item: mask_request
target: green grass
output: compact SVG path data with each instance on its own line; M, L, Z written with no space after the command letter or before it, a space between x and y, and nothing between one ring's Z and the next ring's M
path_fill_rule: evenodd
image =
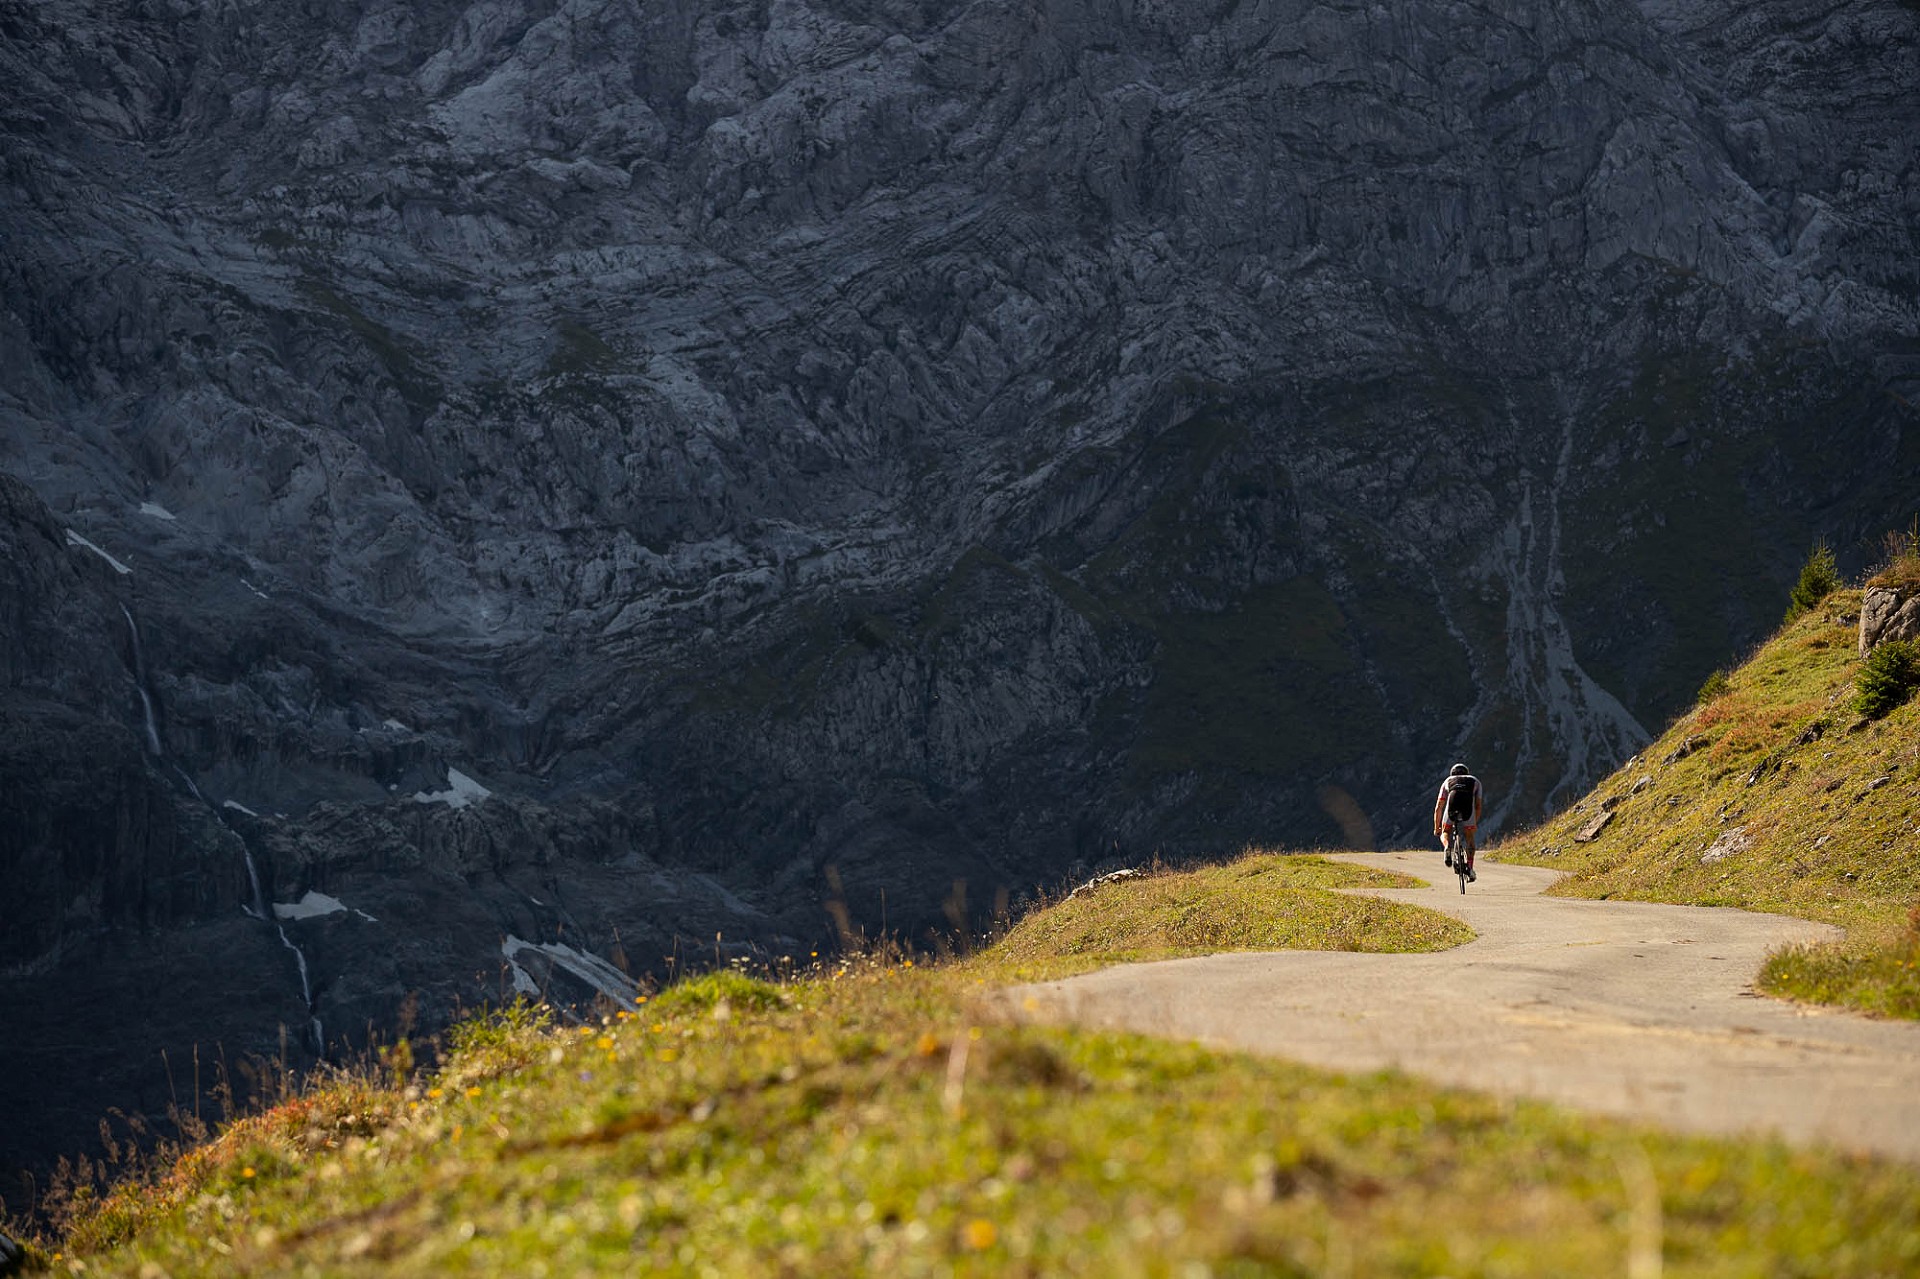
M1813 1003L1846 1004L1875 1015L1920 1019L1920 910L1916 910L1916 919L1906 930L1891 934L1866 931L1839 944L1789 947L1770 956L1762 970L1761 985L1774 993Z
M1254 854L1221 866L1115 882L1046 909L975 958L931 967L879 954L835 962L779 986L730 970L693 979L593 1026L560 1026L524 1004L461 1028L439 1072L412 1080L341 1078L230 1129L159 1176L86 1206L63 1241L35 1251L36 1263L87 1275L955 1275L1620 1275L1636 1239L1655 1239L1670 1275L1861 1275L1911 1273L1920 1263L1920 1171L1889 1162L1791 1150L1775 1141L1695 1139L1432 1087L1393 1073L1349 1077L1144 1037L1008 1024L990 993L1010 974L1069 971L1092 960L1271 942L1394 950L1444 945L1417 907L1344 917L1332 888L1400 879L1317 859ZM1208 910L1235 922L1190 932Z
M1730 906L1795 915L1838 925L1849 932L1845 941L1775 958L1761 978L1769 992L1892 1015L1915 1016L1911 972L1900 958L1910 913L1920 902L1920 703L1910 701L1877 720L1864 719L1853 706L1859 590L1831 593L1733 671L1720 694L1677 721L1662 737L1572 809L1489 850L1493 857L1571 870L1554 892L1565 895ZM1589 844L1573 837L1606 804L1613 806L1614 820Z
M1034 980L1119 962L1144 961L1237 950L1309 949L1381 952L1440 950L1472 940L1472 931L1459 921L1431 910L1330 891L1338 888L1413 886L1417 880L1311 856L1251 853L1229 863L1188 871L1154 874L1097 886L1020 921L990 952L995 974L1018 980Z
M1621 1274L1634 1232L1657 1231L1668 1272L1678 1275L1908 1274L1920 1261L1920 1173L1893 1164L1790 1150L1774 1142L1693 1139L1430 1087L1392 1073L1345 1078L1275 1062L1131 1036L1012 1026L990 1019L975 998L984 981L968 964L931 970L866 959L787 987L785 1001L762 1008L695 1000L586 1028L545 1028L532 1019L473 1041L434 1079L382 1092L328 1090L240 1126L203 1151L149 1211L113 1213L116 1229L76 1232L56 1268L80 1258L95 1275L291 1275L634 1274L1458 1275Z

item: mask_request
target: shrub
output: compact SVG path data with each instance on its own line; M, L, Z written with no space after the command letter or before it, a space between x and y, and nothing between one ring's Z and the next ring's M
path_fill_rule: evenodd
M1832 549L1823 542L1816 542L1790 595L1790 605L1783 621L1790 622L1810 611L1828 595L1842 584Z
M1704 706L1716 700L1730 690L1731 685L1729 672L1724 667L1713 671L1702 684L1696 695L1696 705Z
M1895 640L1881 643L1872 650L1855 676L1856 706L1861 714L1873 718L1884 716L1905 701L1920 685L1920 647L1911 641Z
M1894 587L1920 585L1920 517L1907 531L1888 532L1883 542L1884 556L1879 566L1865 585Z
M778 986L751 977L729 968L716 970L683 980L661 992L654 1002L654 1008L661 1012L712 1009L723 1003L735 1008L759 1010L784 1007L787 999Z

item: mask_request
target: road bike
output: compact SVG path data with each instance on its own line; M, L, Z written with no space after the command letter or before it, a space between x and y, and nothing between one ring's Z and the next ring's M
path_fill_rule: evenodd
M1459 879L1460 893L1465 894L1471 873L1468 863L1463 855L1464 842L1459 824L1446 827L1446 864L1454 870Z

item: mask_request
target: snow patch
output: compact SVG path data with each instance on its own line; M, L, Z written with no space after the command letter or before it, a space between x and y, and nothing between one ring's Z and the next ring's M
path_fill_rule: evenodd
M64 531L68 546L86 548L107 562L118 574L127 575L132 571L128 566L91 541L69 528Z
M347 911L348 907L338 899L309 889L297 903L274 903L272 908L275 916L283 920L297 920L318 917Z
M155 503L149 502L143 502L139 508L139 513L154 518L169 522L175 522L178 518L165 508Z
M529 950L544 954L553 966L565 970L616 1003L630 1007L637 1006L635 996L636 988L633 980L607 960L562 943L534 943L509 935L502 944L501 951L512 970L512 987L518 993L537 997L541 993L538 986L517 960L517 955Z
M413 799L419 803L444 803L455 809L461 809L491 796L492 792L473 779L455 769L448 768L448 789L430 793L422 791L415 792Z
M241 813L250 817L258 818L259 814L237 801L229 799L223 802L222 808Z
M263 591L254 585L246 578L239 578L243 587L260 598L265 599L270 599L267 593Z
M389 718L383 721L382 726L393 731L404 732L411 732L412 730L396 719Z

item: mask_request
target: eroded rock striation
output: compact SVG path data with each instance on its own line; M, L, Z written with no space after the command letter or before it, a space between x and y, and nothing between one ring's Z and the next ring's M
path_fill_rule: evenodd
M514 987L513 942L654 970L695 946L801 950L840 916L867 930L979 917L1001 893L1158 851L1337 841L1358 812L1385 839L1416 826L1447 761L1472 758L1499 822L1560 805L1635 750L1715 663L1766 628L1812 535L1846 546L1901 519L1920 482L1920 174L1920 12L1901 0L1403 5L331 0L302 4L24 0L0 5L0 719L0 1009L10 1021L0 1128L39 1151L87 1131L106 1101L160 1109L192 1043L306 1058L418 996L423 1023ZM36 1095L82 999L103 1024L80 1046L119 1094ZM280 917L315 892L344 909Z

